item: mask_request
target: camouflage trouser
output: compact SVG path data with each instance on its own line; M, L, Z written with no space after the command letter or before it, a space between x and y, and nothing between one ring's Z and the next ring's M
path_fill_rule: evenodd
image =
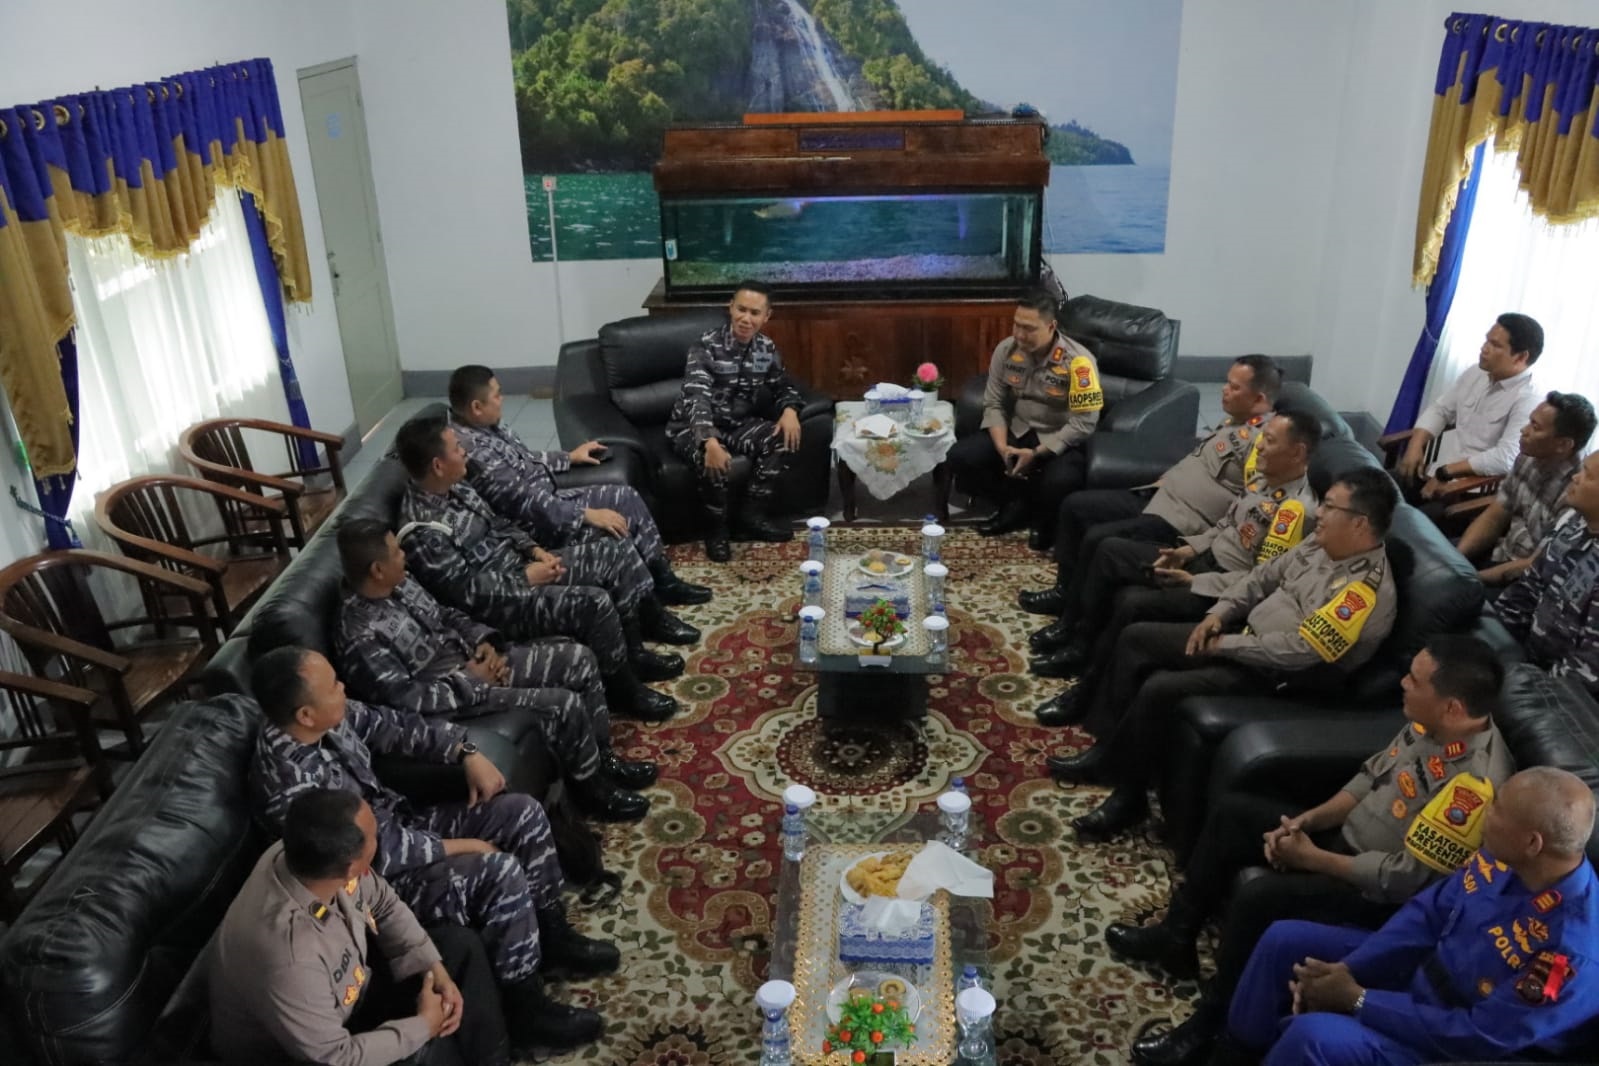
M473 715L523 709L532 715L544 741L561 766L563 774L573 780L586 780L598 770L600 751L610 749L609 722L598 662L586 647L565 639L510 645L505 652L511 675L507 686L490 688L484 701L471 708Z
M752 417L738 423L731 428L718 427L719 440L731 455L746 455L752 459L753 468L745 490L746 497L754 501L767 502L775 495L777 481L791 461L794 454L782 448L782 435L774 433L776 422ZM704 467L704 447L695 437L692 426L683 429L672 436L674 451L695 467L702 499L713 512L727 509L727 481L712 478Z
M646 564L629 540L620 540L608 536L599 540L586 540L564 546L555 551L565 567L565 574L559 583L564 586L592 586L606 591L623 617L635 617L641 600L654 593L654 579Z
M646 564L663 556L663 545L656 523L639 493L629 485L606 484L590 486L568 492L581 500L585 508L614 510L621 514L628 522L628 539ZM586 523L566 542L614 539L611 534Z
M383 875L423 924L448 922L478 929L501 984L520 981L536 973L541 957L536 911L559 904L563 881L549 823L542 807L526 794L504 793L473 809L464 803L443 804L418 812L412 824L446 838L484 839L502 849L498 853L456 856L423 866Z
M601 751L610 748L610 721L599 661L590 649L574 641L552 639L509 645L504 653L510 667L512 685L519 687L542 687L569 690L581 697L586 717Z
M513 641L527 641L550 637L565 637L587 646L597 658L602 673L608 675L622 668L628 662L628 647L620 616L609 595L599 588L576 585L552 585L517 589L514 594L471 603L469 614L499 630Z

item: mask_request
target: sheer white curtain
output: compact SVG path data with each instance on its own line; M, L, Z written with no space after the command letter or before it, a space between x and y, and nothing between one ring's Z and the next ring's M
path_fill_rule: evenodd
M1545 330L1545 348L1533 371L1539 389L1578 392L1599 404L1599 219L1573 225L1552 226L1533 216L1518 186L1514 153L1486 152L1475 207L1466 241L1458 286L1428 378L1427 400L1443 392L1464 369L1474 364L1483 338L1498 314L1516 310L1534 317Z
M191 474L175 449L182 430L195 421L225 415L289 421L270 332L256 278L240 201L235 191L223 189L199 239L183 256L158 261L136 255L126 237L66 238L77 319L76 341L80 367L80 447L71 518L84 543L106 548L92 518L95 495L112 484L144 473L173 471Z

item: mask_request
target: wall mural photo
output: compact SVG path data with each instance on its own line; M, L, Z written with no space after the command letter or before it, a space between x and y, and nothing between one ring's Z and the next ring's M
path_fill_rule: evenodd
M1044 246L1051 253L1161 253L1164 248L1182 0L992 0L980 6L941 0L507 0L530 244L535 260L658 258L661 217L650 174L667 127L684 123L737 122L746 112L806 112L956 108L970 116L1004 114L1023 103L1040 111L1050 125L1051 182L1046 196ZM553 194L556 229L552 243L549 198Z

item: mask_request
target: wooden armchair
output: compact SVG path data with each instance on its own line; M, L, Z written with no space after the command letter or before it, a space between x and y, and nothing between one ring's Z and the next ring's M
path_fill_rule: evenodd
M271 500L222 484L189 477L163 475L134 478L105 490L96 500L96 522L129 556L204 580L210 586L213 609L224 636L232 631L247 610L291 561L283 527L287 506L285 499ZM211 536L195 535L183 504L214 503L221 520L222 533Z
M128 753L136 757L145 748L140 719L166 698L187 688L219 646L216 623L207 610L210 588L204 581L122 556L87 550L50 551L19 560L0 572L0 630L11 636L37 676L94 692L93 721L122 731L128 742ZM100 579L123 574L139 583L145 605L157 604L156 612L119 619L108 618L91 586L91 577Z
M8 756L7 764L0 767L0 921L12 922L33 893L78 838L71 819L79 811L111 796L112 782L90 719L97 696L91 691L22 674L0 671L0 692L4 693L8 729L0 735L0 752ZM34 879L26 894L16 883L21 869L44 845L55 842L62 854Z
M205 421L189 427L180 437L180 453L204 478L284 502L290 530L287 541L295 548L303 548L308 538L334 510L347 493L339 454L344 440L337 435L264 420L228 418ZM276 474L257 471L246 443L246 430L280 436L287 454L287 470ZM326 466L303 467L298 443L308 441L325 448ZM331 484L312 483L323 475L331 476Z
M1395 471L1410 445L1410 441L1416 430L1410 429L1380 436L1376 442L1383 454L1384 470ZM1430 471L1437 459L1441 436L1434 436L1427 445L1422 466L1422 471Z

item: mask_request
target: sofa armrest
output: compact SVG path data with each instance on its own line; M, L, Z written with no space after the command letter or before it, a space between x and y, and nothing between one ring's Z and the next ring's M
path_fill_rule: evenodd
M834 411L835 402L831 396L814 388L803 382L793 381L795 387L805 401L797 415L802 423L813 417L826 415L830 422Z
M606 395L587 394L561 398L555 405L558 438L562 447L568 450L590 440L597 440L608 446L629 448L637 452L641 459L648 460L650 451L639 428L626 418Z
M1199 409L1199 390L1193 384L1172 378L1166 378L1137 393L1119 400L1101 418L1095 430L1099 434L1128 432L1141 434L1141 439L1148 440L1158 437L1178 439L1185 448L1191 447Z
M1249 723L1231 731L1219 746L1213 760L1208 795L1212 806L1228 791L1256 791L1295 800L1310 806L1321 803L1342 787L1366 759L1390 742L1404 719L1393 708Z
M557 396L564 400L584 395L604 395L607 391L600 356L601 346L597 337L565 343L561 346L557 360L556 379Z
M983 407L983 398L987 381L987 374L979 374L966 379L954 400L956 419L955 433L958 439L981 431L981 422Z
M1115 432L1111 433L1095 432L1085 443L1088 488L1126 488L1153 483L1194 446L1192 435L1185 438L1157 439L1145 442L1139 434Z

